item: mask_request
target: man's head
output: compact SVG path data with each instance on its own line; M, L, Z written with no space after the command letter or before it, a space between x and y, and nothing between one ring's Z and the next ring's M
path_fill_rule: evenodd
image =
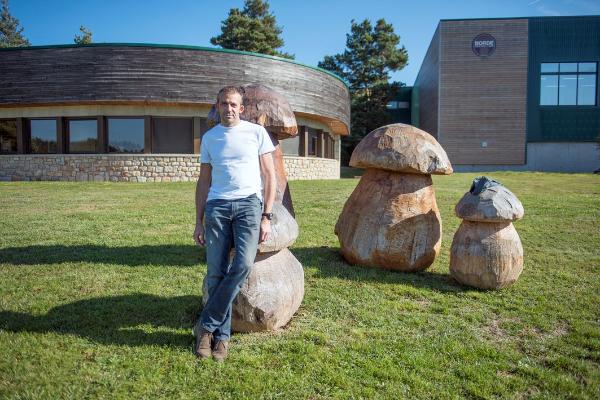
M236 126L240 121L240 114L244 112L243 100L244 92L243 88L234 86L226 86L219 91L217 98L217 110L219 114L222 126Z

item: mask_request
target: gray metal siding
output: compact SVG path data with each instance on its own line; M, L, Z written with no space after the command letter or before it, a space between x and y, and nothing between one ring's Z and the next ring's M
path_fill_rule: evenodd
M600 133L600 103L598 85L596 81L596 106L540 106L540 71L541 63L564 62L595 62L600 63L600 16L583 16L579 17L552 17L530 18L529 23L529 56L528 79L527 122L527 142L572 142L593 141Z

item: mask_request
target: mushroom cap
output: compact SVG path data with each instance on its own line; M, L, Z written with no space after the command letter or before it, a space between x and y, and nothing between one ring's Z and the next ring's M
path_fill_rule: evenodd
M280 140L295 136L298 132L295 115L288 101L283 95L264 85L258 84L243 85L245 91L244 100L244 112L240 114L241 119L257 124L261 125ZM220 117L214 104L210 110L208 116L208 125L211 127L220 123Z
M350 166L362 168L373 168L405 173L449 175L454 171L444 150L434 137L422 130L410 125L398 123L380 127L374 130L364 137L354 150L351 157Z
M524 209L522 204L514 194L500 183L490 180L485 177L481 177L474 180L470 191L466 192L457 204L455 208L455 212L458 217L468 221L485 222L491 222L514 221L522 218L524 214ZM480 184L483 179L484 184Z

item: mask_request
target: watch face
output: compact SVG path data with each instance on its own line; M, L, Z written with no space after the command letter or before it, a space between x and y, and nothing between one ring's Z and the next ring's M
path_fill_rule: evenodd
M262 216L267 218L268 220L272 220L273 214L274 213L262 213Z

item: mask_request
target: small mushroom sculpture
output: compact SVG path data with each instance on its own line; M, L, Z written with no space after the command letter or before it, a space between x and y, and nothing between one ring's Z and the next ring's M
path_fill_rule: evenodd
M436 202L431 174L451 174L453 170L444 150L430 134L412 126L403 124L393 124L381 127L369 133L358 145L351 156L350 165L367 169L353 192L345 204L335 227L335 232L338 237L343 257L350 263L409 272L422 270L430 266L439 252L441 244L441 218Z
M293 244L299 233L299 227L295 220L292 200L285 172L282 152L278 141L298 134L295 116L288 102L282 95L263 85L245 85L244 111L241 115L242 119L265 126L275 147L273 154L276 176L276 198L273 207L274 218L271 222L272 231L269 240L259 244L258 253L251 271L234 302L232 308L232 329L239 332L274 330L287 324L298 309L304 297L304 277L302 265L287 248ZM220 122L218 114L214 108L210 111L208 121L210 127ZM204 303L209 299L205 283L203 287Z
M524 211L522 204L512 192L498 182L485 177L479 177L474 180L470 189L461 199L455 207L455 214L463 220L454 236L451 248L450 263L450 272L453 278L462 284L483 289L497 289L509 286L517 280L523 269L523 248L518 234L512 222L523 217Z

